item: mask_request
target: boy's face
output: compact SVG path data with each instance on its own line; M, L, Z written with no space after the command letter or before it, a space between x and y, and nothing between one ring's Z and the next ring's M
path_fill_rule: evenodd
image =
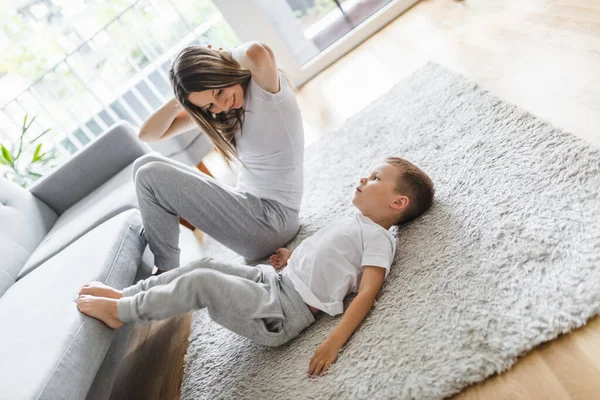
M396 192L397 179L400 172L399 168L387 163L382 163L375 168L368 177L361 178L360 183L356 188L354 193L353 204L356 208L360 210L363 214L384 217L392 213L398 214L401 210L397 203L399 198L406 197Z

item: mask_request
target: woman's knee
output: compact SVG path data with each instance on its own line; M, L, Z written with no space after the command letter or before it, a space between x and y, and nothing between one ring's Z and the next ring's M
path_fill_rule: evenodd
M138 172L140 168L152 162L157 162L164 161L164 157L158 153L154 152L155 153L150 153L140 157L134 161L132 171L134 182L136 182Z
M177 180L177 175L179 172L176 168L171 165L160 160L152 160L139 167L134 177L134 181L137 187L148 187L157 188L161 186L160 184L163 183L167 186Z

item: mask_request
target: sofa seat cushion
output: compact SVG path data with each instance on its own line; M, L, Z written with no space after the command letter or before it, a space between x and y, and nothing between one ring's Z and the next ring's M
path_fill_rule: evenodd
M21 279L51 257L59 252L84 234L110 218L128 209L137 208L137 199L132 174L132 163L115 175L102 185L65 211L54 224L52 228L27 261L18 275L17 279Z
M0 398L12 399L84 399L111 344L114 331L99 321L81 314L75 305L81 285L96 279L120 289L133 283L146 243L138 209L130 209L101 224L72 243L12 286L0 300L0 319L2 326L0 333Z
M174 136L158 141L148 142L149 146L154 150L165 156L170 158L182 152L200 137L207 137L198 128L194 128L175 136ZM205 138L202 142L210 143L209 139ZM209 146L207 151L211 152L213 146ZM196 164L201 161L200 159Z
M0 262L0 297L15 281L19 273L28 259L53 225L57 219L57 214L45 204L34 196L27 190L3 178L0 178L0 252L2 256Z

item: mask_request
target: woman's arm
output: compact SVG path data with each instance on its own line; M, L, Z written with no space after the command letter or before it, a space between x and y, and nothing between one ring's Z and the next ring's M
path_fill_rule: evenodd
M280 89L279 86L279 73L274 54L270 48L265 44L254 42L247 42L230 50L228 54L233 60L237 62L243 67L251 72L253 78L258 84L262 88L272 93L278 93Z
M380 290L383 284L386 272L385 268L374 266L365 266L358 293L351 303L338 324L321 345L317 349L310 362L308 372L309 376L313 377L316 375L325 373L336 359L339 351L348 340L364 319L371 309Z
M195 125L181 106L174 97L146 119L140 128L139 139L146 142L156 141L177 135L192 129Z

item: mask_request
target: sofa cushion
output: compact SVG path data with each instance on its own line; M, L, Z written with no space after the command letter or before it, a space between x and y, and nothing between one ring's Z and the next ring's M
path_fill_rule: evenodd
M168 156L171 159L191 166L195 166L202 161L205 156L213 150L214 145L206 135L198 135L190 144L179 152Z
M142 230L142 224L138 209L131 209L112 218L87 233L13 285L0 300L0 319L2 326L0 333L0 397L10 399L84 399L110 346L114 331L99 321L81 314L76 307L76 302L81 285L96 279L121 289L133 282L146 243Z
M128 209L137 208L137 201L132 174L133 162L71 207L62 214L40 244L27 261L18 275L19 280L51 257L56 254L90 230L114 216Z
M177 135L162 140L150 142L147 144L154 150L165 156L170 158L182 152L200 137L207 137L197 127ZM202 142L206 141L210 143L209 139L205 138ZM210 146L208 149L209 152L213 146ZM200 161L199 159L196 164Z
M30 192L60 215L91 192L138 158L152 151L148 144L138 139L137 129L125 121L120 121L110 127L73 155L62 165L38 180L29 188Z
M0 254L2 255L0 263L0 297L13 284L22 268L28 259L53 225L57 218L56 213L25 189L3 178L0 178Z

